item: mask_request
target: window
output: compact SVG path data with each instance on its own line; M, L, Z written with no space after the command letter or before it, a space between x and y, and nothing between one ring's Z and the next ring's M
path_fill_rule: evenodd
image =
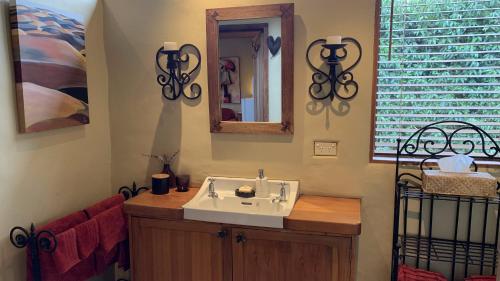
M377 72L375 94L375 108L373 120L373 136L372 155L374 160L382 160L395 154L398 138L406 139L419 128L430 123L445 120L456 120L470 122L484 129L497 141L500 137L500 0L379 0L378 35ZM461 139L474 139L474 135L465 133Z

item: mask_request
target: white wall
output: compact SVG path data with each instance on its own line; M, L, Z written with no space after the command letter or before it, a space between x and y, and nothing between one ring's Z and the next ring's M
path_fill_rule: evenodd
M359 196L363 198L363 232L360 238L358 276L359 281L385 281L389 280L393 201L393 165L369 164L370 114L372 90L375 0L305 0L287 1L295 3L295 108L295 136L283 136L210 134L207 85L205 9L225 7L277 3L284 2L277 0L105 0L105 38L109 72L112 140L112 170L113 186L128 184L132 179L148 182L150 173L161 170L160 164L141 157L142 153L169 153L181 149L180 160L174 165L177 172L191 174L193 183L200 183L208 175L255 177L258 168L263 167L270 178L300 179L303 193L347 196ZM304 60L308 43L331 34L356 37L365 49L363 59L354 72L360 85L359 95L348 106L337 102L323 104L312 102L307 93L312 73ZM200 48L203 62L198 80L204 91L201 99L194 101L183 99L173 102L162 100L160 87L156 82L155 53L164 41L175 41L194 44ZM339 141L339 156L331 159L313 158L313 141L317 139L330 139Z
M282 82L281 78L282 68L281 48L280 51L273 57L269 51L269 108L269 122L281 123L282 119ZM275 40L279 37L281 37L281 18L268 18L267 21L269 25L269 36L273 36Z
M88 79L91 121L91 125L56 130L40 133L22 135L17 133L17 123L10 43L10 33L8 21L8 6L6 0L0 0L0 148L0 281L18 281L25 280L25 251L14 248L10 243L8 235L11 228L17 225L28 227L31 222L42 224L69 213L83 208L111 194L109 109L108 98L107 69L103 44L102 17L102 3L98 4L91 18L87 33L88 65ZM96 4L95 0L82 1L86 8L92 9ZM57 0L62 3L69 1Z

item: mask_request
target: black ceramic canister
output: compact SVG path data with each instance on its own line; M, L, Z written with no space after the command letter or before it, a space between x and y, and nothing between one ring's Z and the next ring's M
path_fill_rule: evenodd
M156 195L161 195L168 194L169 192L169 175L167 174L156 174L152 176L152 193Z

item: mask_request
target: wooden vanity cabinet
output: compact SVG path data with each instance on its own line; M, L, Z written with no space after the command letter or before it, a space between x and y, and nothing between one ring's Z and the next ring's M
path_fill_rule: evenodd
M350 238L345 238L288 232L262 230L242 229L234 228L232 232L233 239L233 281L346 281L351 280L351 269L352 247Z
M220 234L221 228L218 224L178 221L173 221L132 217L130 221L132 274L134 281L222 281L224 277L224 250L228 241Z
M354 250L352 237L331 236L321 233L308 233L288 230L234 227L213 223L196 222L180 220L175 221L141 218L131 216L130 223L132 266L133 281L354 281Z

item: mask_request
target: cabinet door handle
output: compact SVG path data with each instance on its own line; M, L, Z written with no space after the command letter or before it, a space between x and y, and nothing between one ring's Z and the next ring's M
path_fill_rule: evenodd
M226 230L222 230L217 233L217 237L222 239L227 237L228 235L228 231Z
M236 242L239 243L245 243L247 241L246 237L242 234L238 234L236 237Z

